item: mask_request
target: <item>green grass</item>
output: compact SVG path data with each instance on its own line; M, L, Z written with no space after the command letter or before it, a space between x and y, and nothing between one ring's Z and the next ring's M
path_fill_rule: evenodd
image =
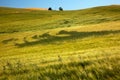
M34 11L21 9L1 8L0 9L0 21L1 19L0 26L0 33L11 33L25 31L32 31L50 29L66 27L77 26L82 25L95 24L104 23L102 22L119 21L120 19L120 6L118 5L119 6L114 6L100 7L92 8L84 10L68 11L61 11L63 12L55 11Z
M97 7L83 10L67 11L61 11L63 12L55 11L34 11L22 9L6 8L0 7L0 17L1 21L0 22L0 80L120 80L120 67L119 69L120 63L120 10L119 5L114 5L110 6Z

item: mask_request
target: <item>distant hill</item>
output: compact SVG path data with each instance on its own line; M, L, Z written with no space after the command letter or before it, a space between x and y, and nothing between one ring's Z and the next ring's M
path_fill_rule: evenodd
M0 7L0 13L4 14L11 13L24 13L34 11L47 10L47 8L16 8L4 7Z
M12 32L16 31L18 32L23 31L40 30L48 29L61 28L66 27L79 26L86 25L97 24L107 22L116 21L120 21L120 5L112 5L108 6L103 6L91 8L81 10L77 10L63 11L62 12L58 11L47 11L46 9L38 8L27 8L29 9L14 8L0 7L0 25L0 32L4 33L8 32Z
M26 8L24 9L31 10L49 10L46 8Z

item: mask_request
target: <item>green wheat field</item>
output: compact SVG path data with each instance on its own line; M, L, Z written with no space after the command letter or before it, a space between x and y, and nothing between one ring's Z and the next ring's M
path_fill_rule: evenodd
M81 10L61 11L33 10L22 9L14 8L0 7L0 80L120 80L120 5L113 5L109 6L104 6L85 9Z

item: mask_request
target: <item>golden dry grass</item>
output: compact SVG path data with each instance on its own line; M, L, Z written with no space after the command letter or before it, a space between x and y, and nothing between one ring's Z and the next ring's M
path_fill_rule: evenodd
M7 16L7 18L15 19L15 15L17 16L18 21L12 22L3 18L5 17L1 18L4 19L1 25L0 26L1 30L0 37L0 80L120 80L120 67L119 69L120 63L120 24L119 17L115 17L120 15L115 15L116 13L115 12L109 15L108 14L107 12L103 12L106 16L102 16L102 20L101 17L99 20L99 15L95 13L97 19L92 19L93 17L93 13L89 14L91 15L86 15L85 25L71 25L72 24L79 23L80 18L75 19L71 18L68 19L69 15L64 15L72 12L64 12L62 13L54 12L47 13L43 11L39 11L41 12L37 12L37 16L41 17L45 13L44 17L48 16L49 14L53 14L56 16L51 16L51 18L44 18L42 27L40 26L42 21L39 19L34 18L34 12L21 14L23 16L25 16L29 14L25 20L21 20L21 19L18 14L13 14L11 16ZM80 13L82 18L82 13L86 13L90 9L83 11L76 11L76 13L71 15L75 18L75 15L79 16ZM57 19L59 20L54 22L53 18L59 18ZM23 28L19 31L18 32L13 30L18 30L19 28ZM114 15L115 19L112 19L111 15ZM35 29L33 29L37 27L35 26L40 27L42 28ZM110 21L103 21L109 18ZM86 23L86 19L89 23L90 20L90 24ZM62 24L62 27L52 27L55 26L61 26ZM103 8L106 9L110 13L108 9L110 8ZM2 30L3 27L5 27L3 31L2 33ZM9 22L5 24L5 21ZM40 16L38 15L42 13ZM91 20L93 20L92 24ZM51 26L52 28L48 27ZM60 16L63 15L65 16ZM28 18L31 17L33 18ZM49 23L47 22L50 21Z
M45 8L24 8L28 10L34 10L32 11L37 10L49 10Z

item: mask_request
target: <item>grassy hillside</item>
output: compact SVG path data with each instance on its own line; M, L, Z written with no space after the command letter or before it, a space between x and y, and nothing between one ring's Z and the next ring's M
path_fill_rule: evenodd
M72 11L65 11L61 12L57 11L34 11L21 9L1 8L0 11L0 29L0 33L9 33L25 31L41 30L50 29L66 27L76 26L92 24L96 24L104 22L117 21L119 21L120 19L120 6L108 6L106 7L100 7L92 8L84 10Z
M120 63L120 5L113 5L111 6L105 6L86 9L82 10L68 11L37 11L22 9L11 8L7 8L1 7L0 10L0 67L0 80L120 80L120 67L119 69Z

